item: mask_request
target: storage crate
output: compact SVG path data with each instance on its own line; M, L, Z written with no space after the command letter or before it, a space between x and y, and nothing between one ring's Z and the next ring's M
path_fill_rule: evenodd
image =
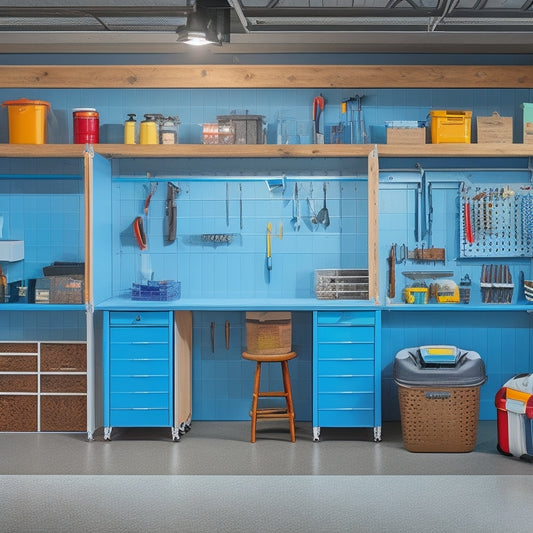
M491 117L477 117L477 142L482 144L485 143L513 143L513 121L512 117L501 117L498 112L493 112Z
M234 144L264 144L266 141L265 134L264 115L243 115L231 114L217 116L219 132L227 132L234 131Z
M84 280L82 275L72 275L70 276L52 276L48 277L50 283L49 296L49 303L58 303L79 304L84 303Z
M273 355L271 354L289 353L292 349L292 325L290 312L246 312L246 351L252 354Z
M529 144L533 143L533 103L522 103L523 113L523 141L525 144Z
M315 294L318 299L345 299L368 300L369 294L369 283L368 270L336 269L320 269L315 271Z
M385 123L388 144L426 144L426 121L389 121Z
M404 447L411 452L471 452L476 445L480 397L480 387L486 380L485 366L477 352L462 350L453 346L441 346L425 346L401 350L395 357L393 372L394 380L397 385Z
M162 280L160 281L148 281L147 284L139 284L133 283L131 291L131 299L141 301L167 301L177 299L179 299L181 295L181 283L177 281Z
M430 110L431 124L431 141L433 144L444 143L471 143L471 123L472 111L448 110Z

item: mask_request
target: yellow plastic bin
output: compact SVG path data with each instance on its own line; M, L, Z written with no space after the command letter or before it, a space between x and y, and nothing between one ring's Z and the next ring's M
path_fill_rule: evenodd
M47 142L47 113L50 108L50 103L43 101L23 98L18 100L3 102L3 106L8 106L9 130L9 142L12 144L43 144Z
M430 110L431 124L431 141L433 144L444 143L471 143L471 127L472 111Z

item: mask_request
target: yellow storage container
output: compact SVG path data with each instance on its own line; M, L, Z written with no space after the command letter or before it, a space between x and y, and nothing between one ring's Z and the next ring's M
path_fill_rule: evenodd
M471 143L471 129L472 111L444 110L430 110L431 124L431 141L433 144L444 143Z
M429 299L429 291L427 287L409 287L404 289L404 298L407 304L427 304Z
M3 102L3 105L8 107L9 131L9 142L12 144L43 144L47 142L47 113L51 107L48 102L37 100L31 100L23 98L15 101L9 101Z

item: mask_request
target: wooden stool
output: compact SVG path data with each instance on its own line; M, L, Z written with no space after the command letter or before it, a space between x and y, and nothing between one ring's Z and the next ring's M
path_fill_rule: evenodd
M242 357L247 360L256 361L256 366L254 382L251 416L251 441L253 444L256 440L256 423L258 419L269 418L288 418L291 438L291 442L295 442L294 412L288 362L297 356L296 352L292 352L281 354L268 355L254 354L243 352ZM284 391L260 391L261 363L281 362ZM286 401L286 408L266 408L258 409L258 401L259 397L284 397Z

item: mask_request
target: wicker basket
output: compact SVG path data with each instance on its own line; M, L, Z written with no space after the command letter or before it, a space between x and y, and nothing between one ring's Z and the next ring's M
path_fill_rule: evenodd
M444 389L434 388L422 388L398 386L403 441L406 449L411 452L469 452L473 450L476 444L479 412L480 387L453 387Z

